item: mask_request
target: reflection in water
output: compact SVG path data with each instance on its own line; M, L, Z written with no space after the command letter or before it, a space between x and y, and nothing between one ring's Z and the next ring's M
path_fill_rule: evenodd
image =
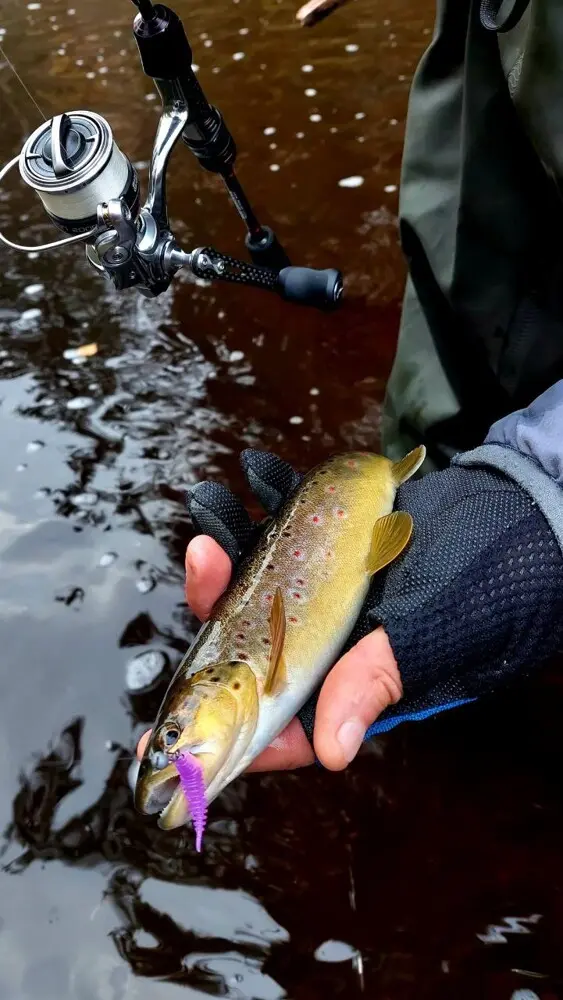
M320 771L242 778L212 805L204 855L195 855L190 831L165 832L134 813L131 796L132 752L197 626L182 599L184 549L191 532L183 504L183 489L205 475L242 487L237 455L243 446L272 447L303 469L339 448L377 448L382 391L393 351L404 271L397 242L397 187L409 77L430 31L432 0L348 4L310 32L297 29L290 0L243 0L211 5L179 1L205 90L224 113L239 145L239 172L260 217L273 226L295 263L341 267L347 276L347 303L334 317L289 306L260 292L195 283L184 275L157 301L113 292L72 249L48 256L2 254L0 298L0 712L0 824L4 830L0 898L0 1000L169 1000L175 984L189 1000L211 994L251 1000L375 997L388 1000L507 1000L531 990L542 1000L563 998L563 966L560 947L563 816L561 797L561 693L556 683L395 734L371 746L346 776ZM1 42L45 114L87 107L106 116L145 185L158 105L137 63L128 1L6 0L0 12ZM173 227L186 247L210 243L240 256L240 225L220 186L180 149L174 154L169 187ZM40 119L7 65L0 61L1 157L12 158ZM43 242L53 235L39 206L14 178L0 196L1 229L25 242Z

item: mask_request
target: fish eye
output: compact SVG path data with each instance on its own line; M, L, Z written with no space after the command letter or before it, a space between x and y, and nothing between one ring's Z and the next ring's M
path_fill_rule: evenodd
M168 747L172 747L177 741L179 739L180 733L177 727L173 726L164 731L163 738L164 744Z

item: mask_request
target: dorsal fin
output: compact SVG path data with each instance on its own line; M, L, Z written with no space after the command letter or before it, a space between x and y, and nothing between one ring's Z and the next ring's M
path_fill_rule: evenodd
M413 521L411 515L406 512L400 511L391 513L377 520L374 525L370 550L367 562L367 572L372 575L382 569L395 559L403 550L409 542L413 527Z
M276 589L269 617L271 643L269 667L264 687L264 694L276 694L285 683L286 677L286 667L283 655L286 627L286 621L283 596L279 585Z
M393 479L397 487L410 478L420 467L424 461L426 456L426 450L424 446L420 445L409 453L400 461L392 463L392 473Z

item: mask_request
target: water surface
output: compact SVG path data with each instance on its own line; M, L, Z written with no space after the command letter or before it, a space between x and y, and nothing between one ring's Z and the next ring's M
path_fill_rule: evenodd
M128 779L131 752L163 694L133 698L125 691L126 664L140 652L162 653L173 670L196 627L182 597L182 558L191 530L182 506L182 489L206 475L242 488L237 451L250 445L274 448L303 468L339 448L378 448L380 404L395 342L404 272L397 241L397 187L409 80L431 29L431 2L356 0L311 31L296 28L291 3L253 0L192 5L179 0L204 89L225 115L239 145L239 174L260 217L273 226L296 264L342 267L347 279L347 308L328 318L251 290L195 284L183 275L166 295L150 303L133 292L117 295L88 269L78 249L38 258L3 253L0 307L0 641L1 645L0 826L4 827L0 906L0 1000L153 1000L218 996L247 1000L320 1000L366 996L380 1000L551 1000L563 996L561 951L563 851L561 696L559 685L545 681L498 702L390 734L369 749L345 776L308 772L239 780L213 807L204 855L196 857L189 833L165 834L133 813ZM139 67L130 28L134 8L124 0L4 1L0 10L3 46L45 115L88 107L106 116L145 182L159 104ZM241 254L241 226L220 185L179 148L174 155L169 188L173 225L186 249L207 243ZM1 152L4 161L16 153L41 117L6 63L0 68ZM13 180L0 197L0 224L17 240L41 243L53 234L38 204ZM98 353L78 365L68 351L95 342ZM349 176L363 179L357 187L339 186Z

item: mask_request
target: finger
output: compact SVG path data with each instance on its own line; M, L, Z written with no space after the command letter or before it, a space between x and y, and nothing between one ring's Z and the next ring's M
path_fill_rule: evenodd
M246 449L241 454L240 460L242 468L250 488L268 515L274 515L291 494L299 483L302 478L289 464L273 453L254 449Z
M253 529L253 523L244 506L237 496L220 483L204 481L195 485L186 495L186 504L196 530L200 534L212 537L225 551L232 560L236 562L249 542Z
M220 545L209 536L197 535L188 545L185 562L186 574L185 590L187 602L202 622L208 618L215 603L227 587L231 576L232 563Z
M299 720L295 717L285 729L248 767L247 771L269 771L293 769L309 765L314 762L314 753Z
M136 754L138 760L140 761L143 756L149 741L152 731L153 730L147 730L141 737L137 745Z
M315 719L314 740L315 751L322 764L330 770L339 770L345 767L355 756L363 741L366 731L378 717L384 709L398 701L402 695L402 686L396 661L384 629L380 628L366 636L338 661L325 680L318 699Z

